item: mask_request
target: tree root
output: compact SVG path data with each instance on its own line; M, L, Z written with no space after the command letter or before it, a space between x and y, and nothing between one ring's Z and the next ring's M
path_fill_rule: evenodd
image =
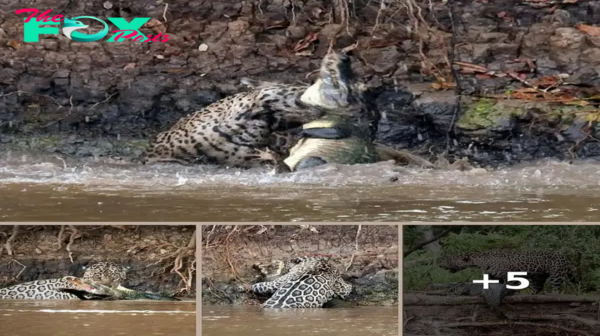
M195 257L196 249L196 230L195 228L190 239L190 240L186 246L180 247L174 252L145 267L148 267L167 263L168 264L152 271L151 276L153 276L157 272L166 273L167 269L171 267L169 273L175 273L180 277L184 287L179 290L179 292L191 292L193 288L193 281L195 277L197 261ZM193 260L185 262L185 259L193 255ZM174 260L169 264L168 260ZM183 264L187 264L185 269Z
M72 231L72 232L69 238L69 242L66 247L66 251L68 252L71 263L74 263L73 256L73 251L71 250L72 244L73 244L75 239L83 237L82 236L82 235L78 229L73 225L69 225L69 227Z
M9 256L11 256L15 253L14 252L12 248L12 243L15 239L19 231L19 226L14 224L12 233L11 235L7 240L5 244L5 248Z
M350 260L348 264L345 269L345 272L348 272L349 268L351 267L354 260L355 256L358 251L359 247L358 244L358 240L362 227L362 225L358 225L357 231L355 239L355 248L353 252Z
M61 225L61 227L58 235L57 242L58 247L56 251L58 251L62 248L63 236L65 228L65 225Z

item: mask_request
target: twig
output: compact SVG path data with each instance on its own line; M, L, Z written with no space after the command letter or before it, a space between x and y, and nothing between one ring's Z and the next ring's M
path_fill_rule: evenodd
M355 249L352 254L351 259L345 270L347 272L351 266L354 260L355 256L358 251L358 240L362 227L362 225L358 225L357 232L355 238Z
M381 14L386 8L386 3L385 1L381 1L380 4L380 6L376 16L374 25L371 32L371 38L375 38L374 37L375 32L379 25L379 22Z
M10 259L12 260L8 263L9 265L14 262L15 263L16 263L23 267L22 268L19 272L13 279L17 280L19 277L23 272L26 268L26 266L18 261L14 259Z
M232 271L232 274L239 280L244 283L246 283L240 277L230 259L230 255L229 244L230 237L236 230L237 232L238 227L236 224L233 229L227 236L225 240L226 260L230 267Z
M208 233L205 239L206 239L206 248L210 247L209 246L210 237L214 232L217 226L218 225L213 225L213 226L212 230Z
M167 23L166 13L168 9L168 3L165 3L165 7L163 13L163 18L165 23Z
M72 263L74 263L72 255L73 255L73 253L71 249L71 247L75 239L81 237L79 230L73 225L69 225L69 228L73 231L69 239L69 242L66 247L66 251L68 251L69 255L69 259L70 259Z
M44 128L50 126L63 120L69 116L70 116L72 112L74 107L73 102L73 96L71 95L69 99L70 108L66 115L43 126L42 127ZM61 107L63 106L58 105Z
M89 110L91 110L95 108L97 106L108 101L109 100L119 92L117 92L112 94L104 100L96 103L89 108Z

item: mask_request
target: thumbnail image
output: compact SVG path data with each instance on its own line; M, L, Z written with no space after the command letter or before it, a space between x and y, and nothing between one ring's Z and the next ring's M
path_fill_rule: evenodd
M6 335L39 335L41 328L54 335L81 335L83 329L88 334L138 334L145 331L173 334L195 335L196 232L196 226L147 225L12 225L0 226L0 314L8 314L12 316L10 321L2 323L3 334L6 327L13 332Z
M459 225L447 226L413 225L403 227L403 289L404 335L415 335L598 335L600 324L598 320L598 303L600 299L600 226L588 225Z
M398 225L202 225L202 335L291 335L335 332L350 335L398 335L398 300L399 296L398 259Z

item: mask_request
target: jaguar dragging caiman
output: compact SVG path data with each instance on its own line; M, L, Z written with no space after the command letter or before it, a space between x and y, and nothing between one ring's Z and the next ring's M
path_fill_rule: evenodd
M250 87L249 91L227 97L181 119L167 131L157 134L140 160L144 164L153 162L208 163L237 167L251 167L273 162L280 173L329 163L350 164L370 163L387 160L426 166L432 166L429 162L409 153L373 143L380 115L375 106L365 97L365 85L357 81L351 69L350 57L343 53L330 52L322 61L318 79L311 85L291 85L243 78L242 83Z
M35 280L0 289L0 300L70 300L109 299L136 300L142 299L157 300L176 300L166 296L150 293L140 292L125 288L121 285L126 279L127 268L111 262L99 262L86 268L82 278L78 278L71 276L65 276L61 278Z

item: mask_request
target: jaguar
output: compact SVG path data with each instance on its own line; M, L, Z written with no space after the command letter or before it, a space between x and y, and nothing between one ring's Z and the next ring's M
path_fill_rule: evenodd
M470 267L478 267L482 270L484 274L488 274L490 278L500 280L503 284L507 283L508 272L527 272L527 276L518 276L529 280L532 293L536 294L541 292L547 279L551 284L553 291L558 291L566 280L575 281L576 277L574 268L566 255L557 251L534 250L530 251L492 250L493 251L475 252L466 253L443 257L439 262L439 266L454 273Z
M47 300L73 300L80 298L75 295L59 291L60 288L76 288L69 280L71 276L49 279L44 279L27 282L0 289L0 299L24 299ZM114 287L118 287L126 278L127 268L112 262L99 262L88 267L85 267L85 271L82 278L86 280L96 282L103 285Z
M323 115L323 111L317 108L312 108L304 96L310 85L296 85L268 82L257 82L243 77L241 82L252 89L239 93L224 98L182 118L168 130L157 134L151 141L139 161L143 164L158 162L176 162L187 165L197 163L214 164L246 168L263 165L265 153L285 155L299 126Z
M326 303L335 298L346 299L352 291L352 285L343 280L338 271L328 262L328 258L320 257L296 257L289 262L283 267L276 268L281 275L270 281L260 282L252 285L251 289L255 294L264 295L271 295L267 301L262 304L262 308L321 308Z
M172 296L147 292L138 291L126 288L119 285L116 287L112 287L95 282L88 279L85 279L73 277L65 277L65 280L71 284L74 288L61 288L59 291L73 294L82 299L86 299L90 297L103 300L150 300L173 301L180 301L180 300Z

